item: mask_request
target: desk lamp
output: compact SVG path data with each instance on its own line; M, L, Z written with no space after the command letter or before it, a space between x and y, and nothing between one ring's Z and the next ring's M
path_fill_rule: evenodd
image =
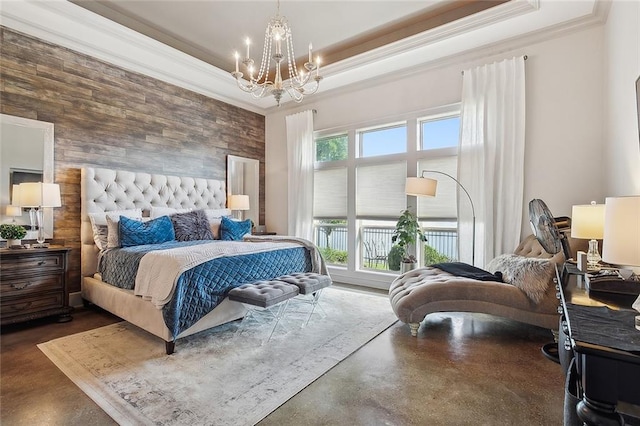
M598 270L601 257L598 248L598 240L603 239L604 221L605 205L593 201L588 205L575 205L572 207L571 226L571 237L581 239L589 239L589 248L587 254L587 268L590 270Z
M603 261L617 265L640 266L640 196L629 196L627 197L606 197L605 202L604 236L603 243ZM633 304L633 308L640 312L640 294ZM635 317L635 327L640 331L640 315ZM636 285L640 286L636 276ZM624 278L632 278L628 276Z

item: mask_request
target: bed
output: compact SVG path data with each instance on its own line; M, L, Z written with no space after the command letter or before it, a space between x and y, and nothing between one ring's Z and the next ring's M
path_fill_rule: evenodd
M167 220L172 220L186 212L205 211L213 229L231 213L225 208L226 196L223 180L169 176L100 168L82 168L81 173L81 242L82 298L159 337L165 341L167 354L172 354L177 339L244 317L246 310L245 305L226 299L227 290L245 283L297 272L323 272L327 269L312 243L288 237L254 237L237 241L199 240L199 236L184 242L162 241L120 248L118 240L114 244L111 237L117 234L118 224L112 223L114 216L126 224L151 221L165 225ZM183 262L174 270L163 269L167 264ZM144 218L136 217L130 221L128 212L139 212ZM101 215L107 220L109 227L98 224ZM158 286L163 288L162 297L158 295ZM133 259L134 267L128 266Z

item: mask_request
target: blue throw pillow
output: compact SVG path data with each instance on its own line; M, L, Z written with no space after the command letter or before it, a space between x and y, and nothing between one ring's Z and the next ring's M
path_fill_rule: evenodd
M234 241L238 241L243 239L244 235L251 233L252 224L250 219L242 221L238 221L230 219L226 217L222 217L221 226L220 228L221 240Z
M164 216L145 222L121 216L119 223L120 242L122 247L126 247L151 244L157 244L175 240L175 235L173 225L171 220L168 216Z

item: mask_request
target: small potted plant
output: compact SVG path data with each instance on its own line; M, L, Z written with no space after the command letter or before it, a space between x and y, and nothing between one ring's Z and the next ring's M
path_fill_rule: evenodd
M414 269L416 267L417 261L416 257L408 252L410 246L414 244L418 241L426 242L427 240L415 216L407 209L403 211L396 224L394 232L392 236L392 241L399 249L395 250L401 250L402 254L400 265L400 269L401 273Z
M21 245L21 239L26 236L26 230L22 226L15 224L2 224L0 227L0 237L7 240L7 247L9 247L17 245L17 246Z

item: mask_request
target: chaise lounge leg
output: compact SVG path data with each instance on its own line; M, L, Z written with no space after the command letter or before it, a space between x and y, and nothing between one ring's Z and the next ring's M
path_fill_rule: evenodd
M169 355L173 354L175 349L175 341L167 341L165 342L166 348L166 354Z
M417 336L418 328L419 330L420 323L409 323L411 335L415 337Z

